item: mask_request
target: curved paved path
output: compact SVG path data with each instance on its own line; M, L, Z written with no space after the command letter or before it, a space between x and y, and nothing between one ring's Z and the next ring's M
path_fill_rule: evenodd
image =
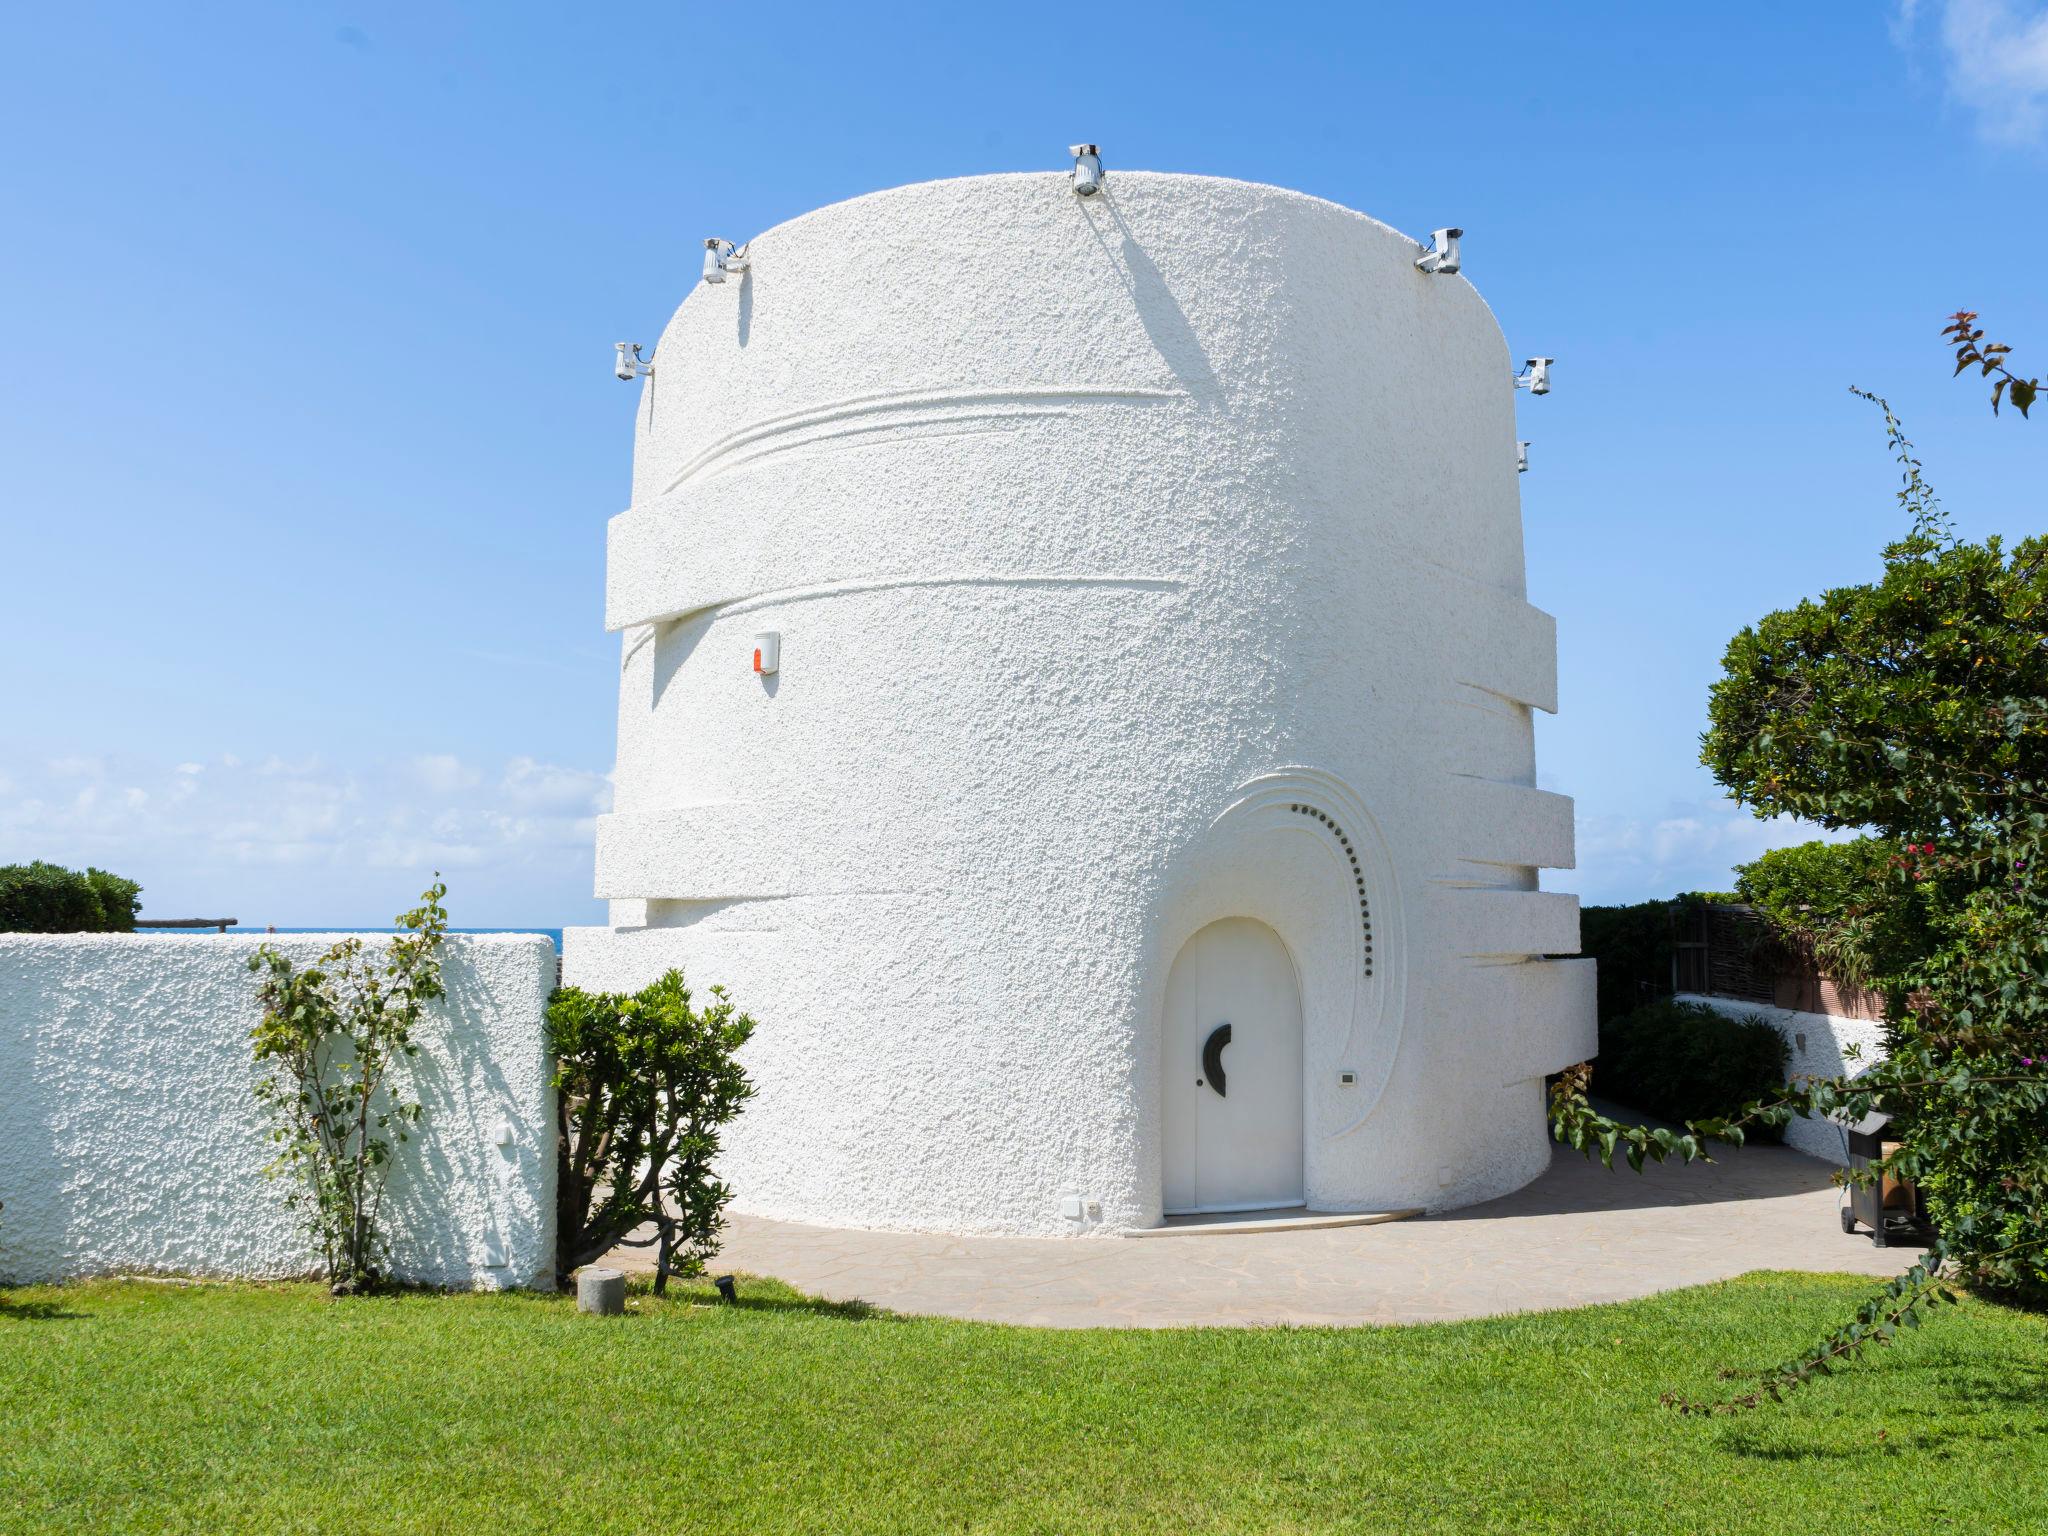
M1915 1249L1874 1249L1867 1237L1841 1233L1830 1166L1786 1148L1765 1146L1720 1153L1715 1164L1608 1171L1560 1147L1547 1174L1513 1196L1448 1214L1380 1225L1233 1235L1194 1233L1134 1240L973 1237L825 1228L734 1215L717 1268L774 1276L808 1293L904 1312L1053 1327L1405 1323L1458 1319L1623 1300L1767 1268L1889 1276L1908 1265ZM646 1250L620 1250L609 1262L645 1270Z

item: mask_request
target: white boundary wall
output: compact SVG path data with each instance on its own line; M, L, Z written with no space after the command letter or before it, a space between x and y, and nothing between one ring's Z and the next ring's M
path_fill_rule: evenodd
M1794 1079L1804 1076L1831 1077L1859 1073L1883 1057L1882 1023L1793 1010L1708 995L1680 993L1677 1001L1705 1004L1732 1017L1760 1016L1784 1037L1791 1051L1787 1074ZM1847 1164L1845 1132L1837 1124L1796 1117L1785 1129L1786 1144L1799 1151L1841 1166ZM1853 1045L1861 1054L1853 1060L1848 1052Z
M271 1279L315 1272L317 1255L284 1201L285 1187L262 1173L272 1153L265 1114L255 1097L250 1032L261 1014L248 958L269 941L303 967L317 958L336 936L7 935L0 938L0 1282L28 1283L127 1271ZM425 1118L398 1155L385 1208L398 1277L466 1289L551 1284L555 1213L554 1103L541 1025L554 974L554 947L541 935L451 936L443 951L447 992L414 1036L422 1051L407 1067Z

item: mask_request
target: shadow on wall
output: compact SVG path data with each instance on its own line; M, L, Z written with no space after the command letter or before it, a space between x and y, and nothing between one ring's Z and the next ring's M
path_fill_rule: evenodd
M655 649L652 688L654 707L659 708L669 686L706 634L715 616L707 611L679 620L658 622L653 628L652 643Z
M27 1062L29 1070L5 1089L9 1103L0 1117L0 1285L26 1283L52 1278L10 1251L29 1226L50 1223L69 1226L60 1208L68 1203L66 1169L58 1150L58 1107L65 1088L57 1075L40 1070L29 1011L19 1007L0 1008L0 1058ZM5 1315L16 1317L28 1315L15 1308Z
M1135 239L1115 206L1108 188L1092 201L1103 208L1120 238L1115 251L1093 218L1087 218L1088 227L1133 302L1135 311L1155 349L1199 408L1221 404L1222 389L1192 326L1155 263Z
M552 1285L552 1259L534 1193L538 1159L553 1160L552 1126L520 1125L510 1109L521 1097L493 1054L493 998L474 969L450 967L446 974L448 991L420 1033L421 1053L410 1061L412 1090L422 1108L421 1120L388 1188L386 1207L395 1271L406 1275L456 1280L471 1274L512 1286ZM541 1253L540 1273L518 1273L514 1255Z

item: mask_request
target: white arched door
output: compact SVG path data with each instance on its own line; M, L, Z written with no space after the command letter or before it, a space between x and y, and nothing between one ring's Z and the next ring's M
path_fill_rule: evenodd
M1188 939L1173 964L1167 981L1163 1038L1164 1210L1169 1214L1251 1210L1304 1204L1303 1030L1299 992L1292 960L1274 930L1250 918L1229 918L1210 924Z

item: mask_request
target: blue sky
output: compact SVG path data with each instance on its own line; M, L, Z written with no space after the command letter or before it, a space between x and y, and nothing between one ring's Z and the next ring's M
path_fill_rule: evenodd
M590 818L604 806L614 743L615 645L601 630L603 522L626 501L634 394L604 367L617 337L652 340L694 279L702 235L748 236L814 206L910 180L1063 164L1067 142L1098 139L1107 163L1277 182L1341 201L1413 233L1462 224L1467 266L1516 348L1558 357L1555 393L1520 405L1534 464L1523 485L1531 599L1559 618L1563 712L1538 726L1543 782L1578 799L1581 869L1546 881L1606 901L1726 883L1729 862L1799 835L1728 807L1695 760L1707 689L1728 636L1766 610L1870 573L1898 518L1879 423L1849 383L1890 395L1966 534L2039 532L2048 424L1993 420L1976 385L1949 381L1937 332L1946 311L1980 309L2026 368L2048 362L2048 9L2038 4L1539 6L1158 7L292 4L14 7L0 39L0 862L37 856L114 867L144 882L146 915L236 915L246 923L381 922L441 866L459 924L592 922Z

